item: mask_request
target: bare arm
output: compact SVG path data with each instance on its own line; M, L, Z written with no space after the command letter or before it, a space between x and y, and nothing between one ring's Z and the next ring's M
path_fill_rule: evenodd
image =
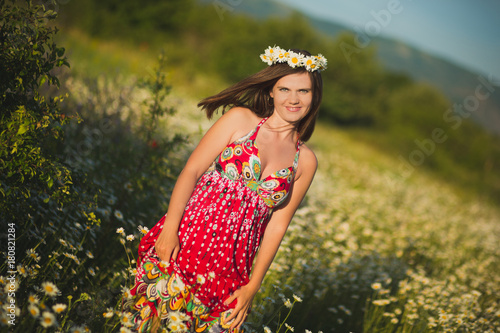
M184 168L180 174L173 189L167 213L162 231L159 236L155 246L156 251L161 259L168 262L171 258L176 259L180 247L177 233L184 210L198 180L208 168L217 156L231 141L237 129L248 128L252 121L251 111L241 108L233 108L222 116L214 124L205 134L189 158Z
M227 320L235 319L231 326L233 328L241 326L251 305L253 298L259 289L266 274L277 252L284 235L293 216L300 203L304 197L311 183L317 168L317 161L315 156L310 149L301 153L301 174L294 183L291 195L286 205L274 211L266 229L258 252L249 283L234 292L232 296L226 300L226 305L237 299L237 303L235 309L231 315Z

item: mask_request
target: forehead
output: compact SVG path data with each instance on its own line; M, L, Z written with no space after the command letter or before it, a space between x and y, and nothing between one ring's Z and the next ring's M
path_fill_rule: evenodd
M287 75L281 78L277 81L275 86L278 86L282 87L284 86L292 88L305 88L310 89L312 88L312 84L310 76L307 72L301 72L303 73L291 74Z

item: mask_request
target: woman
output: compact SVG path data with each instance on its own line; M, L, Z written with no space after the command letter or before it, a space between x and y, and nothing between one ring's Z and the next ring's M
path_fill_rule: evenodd
M173 191L167 213L141 241L139 248L138 269L135 285L131 292L134 297L132 321L139 332L156 331L164 327L171 331L218 332L236 332L245 320L252 302L273 259L292 217L312 182L317 166L316 156L303 142L309 139L313 131L322 95L322 83L320 71L326 68L326 59L320 55L312 56L307 51L291 50L269 47L261 57L268 67L214 96L202 100L199 104L210 118L216 110L230 108L207 132L191 155L179 176ZM259 247L258 256L252 263Z

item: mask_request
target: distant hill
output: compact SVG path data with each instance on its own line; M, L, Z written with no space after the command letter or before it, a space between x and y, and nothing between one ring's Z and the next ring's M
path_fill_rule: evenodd
M387 38L378 37L373 39L373 43L377 48L379 58L383 66L389 70L404 73L416 80L428 83L439 89L449 98L452 103L463 104L467 97L474 94L477 86L482 83L477 79L479 75L449 61L419 50L403 42ZM251 1L242 1L237 5L226 7L228 11L239 13L245 13L251 16L262 19L272 16L280 16L285 17L298 10L272 0L255 0ZM500 136L500 86L495 86L494 91L488 98L480 102L478 109L470 115L472 119L489 131ZM347 31L355 33L352 29L337 23L320 19L303 14L317 30L328 36L335 38L339 33ZM216 1L200 0L201 2L216 4ZM221 4L227 1L220 1Z

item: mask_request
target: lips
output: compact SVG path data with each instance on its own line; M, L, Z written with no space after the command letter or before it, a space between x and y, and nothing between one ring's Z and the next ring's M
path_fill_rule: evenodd
M287 110L291 112L297 112L301 110L301 107L286 107Z

